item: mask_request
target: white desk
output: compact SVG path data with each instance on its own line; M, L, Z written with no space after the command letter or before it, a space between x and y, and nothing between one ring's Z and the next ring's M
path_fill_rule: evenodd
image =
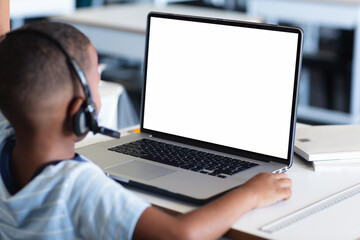
M354 45L352 70L350 105L350 114L302 105L299 105L298 112L299 116L304 117L309 120L320 121L324 121L330 123L360 123L360 44L360 0L246 0L248 13L250 15L264 18L266 22L277 24L280 20L287 21L297 24L307 25L315 27L320 26L349 30L354 30ZM306 42L307 37L311 37L311 33L305 30L305 44L312 42L310 41Z
M360 172L315 172L301 160L295 157L294 164L290 169L287 174L293 181L293 193L291 199L284 202L280 202L270 206L248 212L234 224L226 236L230 238L239 239L282 239L286 240L290 239L294 240L329 239L355 239L360 237L360 231L358 217L360 214L360 194L350 198L273 234L266 233L259 230L259 228L275 220L283 217L293 212L354 185L360 182ZM133 188L128 188L140 197L153 204L159 206L172 212L183 213L193 210L196 206L191 204ZM126 135L129 128L121 132Z
M156 5L149 3L139 3L135 4L109 5L99 8L90 8L80 9L72 14L53 18L53 20L66 22L75 26L87 35L99 53L109 54L114 56L125 57L142 62L145 50L145 38L147 14L151 11L166 12L193 15L241 20L252 21L258 21L258 18L252 18L240 13L231 12L187 6L177 5Z
M293 181L293 194L290 200L272 205L261 209L257 209L247 213L234 224L226 236L235 239L258 239L257 237L268 239L296 240L340 239L355 239L360 237L360 230L358 226L358 216L360 216L360 195L355 196L344 201L307 218L273 234L269 234L258 230L261 227L309 205L319 200L341 191L360 182L360 172L354 172L343 173L339 172L314 172L310 166L306 166L301 160L295 158L294 166L289 170L287 174ZM139 196L152 204L177 212L184 213L190 211L196 207L186 203L132 188L131 190Z

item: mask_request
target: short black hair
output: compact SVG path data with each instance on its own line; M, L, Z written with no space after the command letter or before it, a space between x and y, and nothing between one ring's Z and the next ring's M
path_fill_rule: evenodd
M44 32L57 40L63 46L70 56L74 58L86 75L90 67L89 50L90 42L88 38L78 30L70 25L64 23L44 21L42 22L34 22L25 26L6 35L4 39L0 42L0 109L9 120L14 119L22 119L23 124L29 123L33 117L32 113L42 107L45 112L47 108L42 106L54 95L59 94L63 91L73 91L78 81L72 71L63 52L51 41L35 33L20 31L23 29L32 29Z

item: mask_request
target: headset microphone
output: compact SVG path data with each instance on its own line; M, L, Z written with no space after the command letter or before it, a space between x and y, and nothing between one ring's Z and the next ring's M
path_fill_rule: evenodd
M100 126L99 126L96 131L98 133L108 136L115 138L120 138L120 132L107 128Z
M69 61L72 68L74 70L80 81L85 94L86 98L81 109L78 111L84 111L85 113L85 117L86 125L80 134L76 135L81 136L85 134L84 131L87 132L87 130L91 130L94 134L98 133L115 138L120 138L120 132L102 126L98 126L98 117L96 107L93 101L86 77L82 71L78 66L76 62L73 58L70 57ZM78 123L74 123L75 128L76 127ZM77 133L77 131L74 132Z

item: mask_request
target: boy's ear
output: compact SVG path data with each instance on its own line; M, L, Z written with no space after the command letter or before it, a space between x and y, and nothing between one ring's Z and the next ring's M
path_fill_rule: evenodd
M80 97L74 97L70 103L69 105L68 112L69 117L70 117L76 114L76 113L80 108L83 103L84 99Z
M68 109L67 122L67 126L69 126L69 130L73 132L74 132L74 120L75 116L79 111L84 101L84 99L80 97L74 97L70 103Z

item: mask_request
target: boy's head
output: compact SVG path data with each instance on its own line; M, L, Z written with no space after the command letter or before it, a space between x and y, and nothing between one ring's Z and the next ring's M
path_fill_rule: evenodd
M60 43L68 54L76 61L88 80L95 103L99 109L100 102L97 90L98 77L97 66L97 55L88 38L76 29L67 24L51 22L38 22L27 25L20 29L6 35L0 43L0 108L15 128L31 133L51 127L56 128L56 124L64 130L71 130L71 117L80 106L84 98L84 94L79 82L70 66L65 55L58 46L48 39L30 31L20 31L24 29L37 30L49 35Z

